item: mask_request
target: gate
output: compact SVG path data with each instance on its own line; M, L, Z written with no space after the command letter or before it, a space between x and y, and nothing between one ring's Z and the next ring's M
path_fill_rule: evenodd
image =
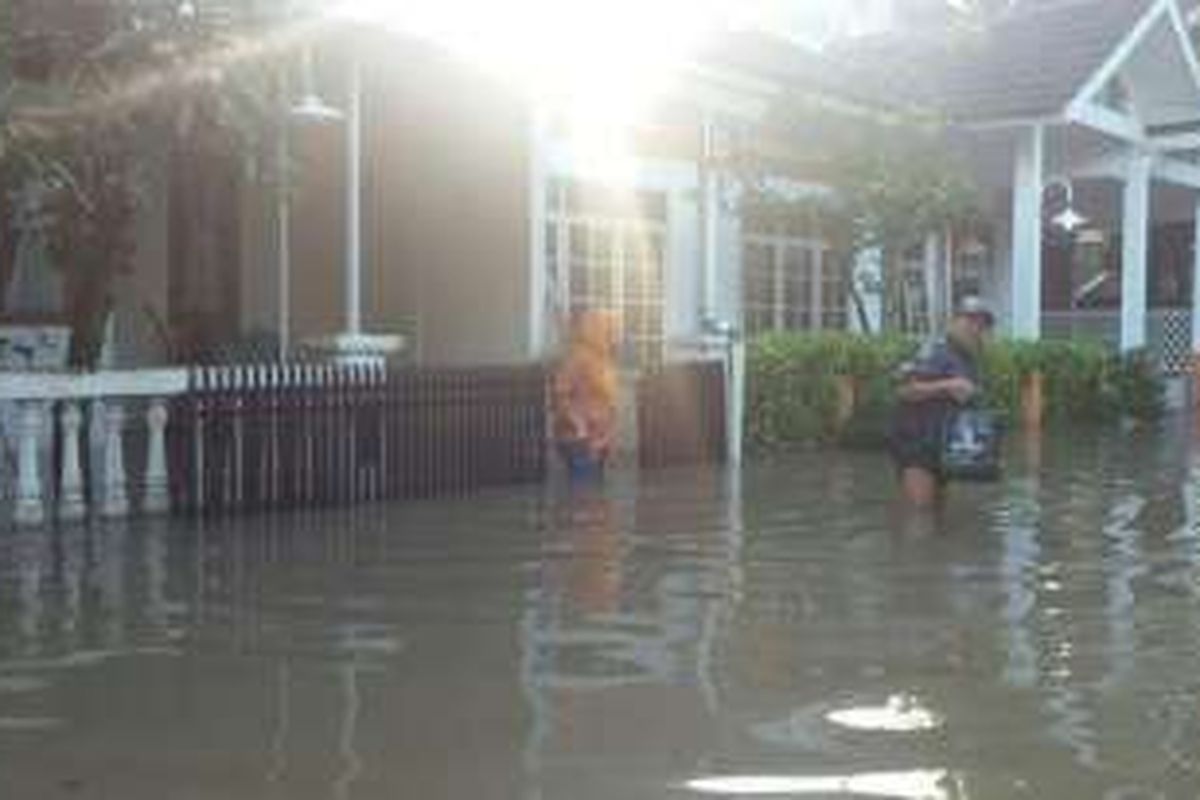
M726 459L726 408L724 366L721 361L697 361L667 365L639 380L638 401L638 444L640 465L645 468L701 463L724 463Z

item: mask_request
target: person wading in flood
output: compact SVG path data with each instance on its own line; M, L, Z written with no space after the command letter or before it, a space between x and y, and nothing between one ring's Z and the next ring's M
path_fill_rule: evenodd
M572 321L570 339L565 356L554 373L553 427L557 448L573 481L595 480L602 476L613 446L616 430L618 379L616 352L618 322L610 312L588 311L577 315Z
M957 409L973 401L980 392L979 360L984 343L994 324L994 314L977 298L969 297L964 299L948 323L945 337L932 341L923 347L914 359L904 364L899 371L898 399L889 434L889 448L897 469L904 497L912 506L929 509L942 501L947 478L942 468L942 444L947 422Z

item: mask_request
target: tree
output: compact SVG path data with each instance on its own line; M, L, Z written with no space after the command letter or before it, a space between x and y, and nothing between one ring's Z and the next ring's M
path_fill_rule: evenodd
M276 52L287 41L269 35L281 22L269 5L248 0L55 0L0 0L0 186L39 187L49 219L52 261L63 277L65 311L72 330L72 363L92 367L98 357L104 323L113 304L113 281L132 267L137 213L146 176L166 170L173 159L240 158L260 151L279 123L277 88L282 67ZM0 263L11 263L11 210L0 205Z
M745 189L742 212L748 219L804 220L818 229L838 259L862 328L870 330L856 271L860 255L872 250L880 254L885 327L908 331L915 320L908 319L903 264L906 254L923 244L929 235L975 230L983 225L979 195L964 165L955 158L951 131L936 119L912 113L848 113L793 97L780 105L769 124L793 153L803 153L801 163L789 164L787 158L762 158L761 150L746 152L737 167ZM769 177L790 172L809 181L818 179L827 190L796 195Z

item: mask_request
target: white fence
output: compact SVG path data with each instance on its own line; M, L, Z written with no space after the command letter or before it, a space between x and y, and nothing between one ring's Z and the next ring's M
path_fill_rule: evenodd
M162 369L100 372L83 374L5 372L0 379L0 444L3 448L3 483L12 505L12 520L18 525L38 525L53 517L63 521L77 521L93 513L109 517L126 516L136 504L131 502L126 460L129 442L145 441L145 455L136 507L150 514L168 511L170 503L165 433L168 415L168 399L187 390L187 370ZM130 410L139 410L145 427L131 425Z

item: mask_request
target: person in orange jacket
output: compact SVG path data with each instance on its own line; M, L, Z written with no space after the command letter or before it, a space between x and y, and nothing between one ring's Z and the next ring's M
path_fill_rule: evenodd
M553 429L556 445L573 479L582 479L601 476L612 451L616 432L618 380L618 370L616 356L618 326L616 317L609 312L585 311L573 318L565 355L556 368L553 380Z

